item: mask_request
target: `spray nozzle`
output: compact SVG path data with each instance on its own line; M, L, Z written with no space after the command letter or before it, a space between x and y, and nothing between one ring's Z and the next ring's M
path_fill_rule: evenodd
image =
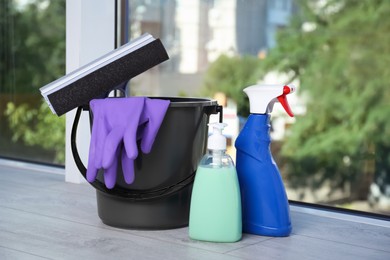
M295 87L292 85L254 85L244 89L244 92L248 95L250 103L250 113L262 114L271 113L273 108L274 103L279 101L289 116L294 117L293 113L288 103L286 96L291 93L295 92Z
M213 127L213 133L209 136L208 141L208 149L213 150L226 150L226 138L223 134L222 136L222 130L228 125L225 123L209 123L211 124L207 124L211 127Z

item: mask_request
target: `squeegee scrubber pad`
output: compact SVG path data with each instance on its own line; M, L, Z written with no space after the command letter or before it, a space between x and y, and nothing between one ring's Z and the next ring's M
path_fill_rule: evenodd
M168 55L164 47L159 39L157 39L143 47L128 54L96 70L84 77L55 92L48 95L48 98L56 113L59 116L79 106L82 106L88 104L90 100L104 96L106 94L121 84L168 59Z

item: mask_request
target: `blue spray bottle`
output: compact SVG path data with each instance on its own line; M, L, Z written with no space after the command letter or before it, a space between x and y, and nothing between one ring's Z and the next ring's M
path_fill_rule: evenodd
M291 232L291 224L288 200L280 173L270 151L270 116L275 102L279 101L290 116L294 116L286 99L286 95L294 92L295 88L290 85L255 85L244 89L244 92L248 95L250 104L250 115L244 127L240 133L235 143L237 151L236 160L236 167L241 191L243 232L259 235L268 236L288 236Z

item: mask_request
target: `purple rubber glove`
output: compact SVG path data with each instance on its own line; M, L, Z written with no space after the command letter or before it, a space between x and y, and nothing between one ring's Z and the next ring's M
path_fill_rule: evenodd
M146 98L144 108L140 120L142 122L147 122L143 129L141 133L141 148L142 152L146 154L150 153L152 146L157 135L159 129L164 119L167 110L170 104L170 100L152 99Z
M137 140L141 140L141 151L146 154L150 153L151 150L159 129L162 123L170 103L170 101L168 100L152 99L146 98L144 108L140 118L137 135ZM124 177L125 182L129 184L133 183L134 179L134 162L135 158L132 158L129 154L125 155L125 152L122 152L122 166Z
M91 101L90 104L94 119L92 130L89 159L87 173L87 179L90 183L95 180L98 171L101 167L105 169L104 178L105 184L107 188L111 188L115 187L118 159L121 153L122 168L125 182L131 184L134 180L134 161L138 155L137 140L141 140L141 151L148 154L151 150L153 144L170 103L170 101L144 98L109 98L107 99L99 99Z
M126 152L126 157L133 160L138 156L138 151L136 142L138 125L140 121L140 117L144 107L145 98L141 97L135 97L131 98L114 98L98 99L90 101L90 107L93 114L93 122L87 172L87 180L92 183L96 178L98 169L105 168L104 178L105 184L107 188L114 188L116 181L116 176L118 160L123 142Z

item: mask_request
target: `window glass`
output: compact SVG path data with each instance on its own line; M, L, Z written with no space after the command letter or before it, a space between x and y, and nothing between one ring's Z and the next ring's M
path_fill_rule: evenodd
M58 118L52 114L40 95L39 88L63 75L65 71L65 0L50 1L46 0L23 0L16 1L0 0L0 15L0 156L51 163L64 164L65 143L64 118Z
M390 93L386 83L390 81L388 66L390 62L390 35L388 31L390 24L390 1L338 1L286 0L280 1L232 0L130 0L128 13L130 23L129 36L134 38L148 32L161 39L171 59L130 81L130 90L133 95L180 96L206 96L217 98L225 108L224 119L229 126L225 133L233 144L248 114L248 101L242 91L244 87L258 83L275 83L284 84L290 82L296 84L298 91L289 96L290 105L297 116L289 118L280 105L275 105L272 117L272 152L282 174L289 199L385 214L390 215L390 124L388 118L390 111ZM235 148L231 146L229 151L234 159Z
M248 101L241 89L255 83L294 83L299 91L287 97L296 117L289 118L279 104L273 108L271 133L272 141L271 149L283 178L289 199L390 215L390 126L388 118L390 93L386 83L390 81L388 70L390 55L388 29L390 25L390 2L386 0L379 1L293 0L274 1L269 0L128 0L129 38L135 38L146 32L161 39L171 58L130 81L129 87L131 95L178 96L204 96L214 98L224 107L224 121L230 125L225 131L230 145L227 151L235 158L234 142L248 115ZM65 71L65 0L0 0L0 156L63 164L65 149L65 117L53 116L39 93L39 88L63 75Z

